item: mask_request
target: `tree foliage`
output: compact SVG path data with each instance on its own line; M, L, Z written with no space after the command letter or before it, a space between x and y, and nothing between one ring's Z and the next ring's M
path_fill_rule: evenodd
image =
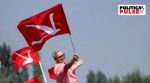
M95 73L92 71L91 70L87 76L87 83L96 83Z
M138 69L136 69L134 70L130 73L127 74L127 75L120 77L116 75L114 77L110 77L108 78L100 71L99 70L96 74L92 71L91 70L87 76L87 83L150 83L150 76L149 75L145 76L147 75L142 75Z
M41 69L39 64L34 64L33 67L33 74L37 76L41 79L42 79L42 74Z
M96 75L96 83L106 83L106 76L100 71L98 71Z
M28 75L27 68L23 68L19 70L16 70L13 65L14 64L10 61L11 55L11 50L9 46L4 43L3 45L0 45L0 55L2 58L2 63L1 61L2 65L2 68L0 70L0 83L24 83L24 81L28 79Z

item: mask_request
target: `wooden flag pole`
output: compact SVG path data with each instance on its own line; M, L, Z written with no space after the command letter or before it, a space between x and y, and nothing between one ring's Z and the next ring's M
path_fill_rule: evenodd
M43 75L45 83L47 83L47 82L44 71L40 60L39 63L39 64Z
M76 53L75 46L74 46L72 38L70 34L69 35L70 39L73 49L74 53Z

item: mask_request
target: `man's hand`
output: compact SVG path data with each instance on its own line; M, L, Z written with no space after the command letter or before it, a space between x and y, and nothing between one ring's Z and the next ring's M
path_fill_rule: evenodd
M75 53L73 57L73 60L76 61L80 58L79 57L77 53Z
M73 56L73 58L67 63L66 64L64 70L65 72L69 71L67 70L70 69L75 62L79 60L79 57L77 53L76 52Z

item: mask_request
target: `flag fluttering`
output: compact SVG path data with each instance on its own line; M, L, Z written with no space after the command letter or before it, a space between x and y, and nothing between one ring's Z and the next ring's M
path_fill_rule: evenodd
M31 79L24 82L26 83L41 83L40 79L36 76L35 76Z
M39 56L37 52L35 51L30 47L25 47L19 50L14 52L11 59L14 64L15 68L18 69L30 64L34 64L39 62Z
M50 79L55 80L54 67L50 67L52 68L48 69L48 71Z
M47 40L55 36L59 35L66 34L66 33L71 34L67 22L64 12L62 5L63 4L59 4L55 5L55 6L44 11L31 17L24 20L19 23L17 27L18 27L19 31L21 32L28 44L30 46L37 51L39 51Z
M2 57L0 55L0 61L2 61Z

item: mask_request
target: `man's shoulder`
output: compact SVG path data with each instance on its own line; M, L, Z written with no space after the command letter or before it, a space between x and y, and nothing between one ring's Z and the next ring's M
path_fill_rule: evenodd
M64 63L56 63L54 67L66 66L65 65Z
M54 72L56 75L59 74L64 71L64 68L65 64L64 64L58 63L60 64L55 64L54 68Z

